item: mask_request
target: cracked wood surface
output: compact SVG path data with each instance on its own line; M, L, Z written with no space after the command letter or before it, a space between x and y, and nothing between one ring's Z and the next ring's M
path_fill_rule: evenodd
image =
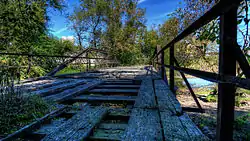
M87 138L92 130L95 126L95 125L99 123L103 117L107 114L107 109L103 107L94 107L84 106L82 110L76 113L73 117L69 119L64 123L58 127L54 131L47 135L41 140L46 141L68 141L70 140L79 141Z
M183 112L180 104L163 80L160 80L158 75L155 73L146 71L140 68L130 68L128 69L124 68L111 69L103 70L97 73L85 73L71 74L69 78L78 78L76 79L61 79L51 78L47 80L36 80L25 83L26 90L30 91L34 94L44 96L44 99L59 102L69 101L74 102L86 102L79 107L79 106L72 105L73 110L64 113L64 116L53 119L50 123L44 125L38 130L32 133L45 136L42 140L47 140L60 141L69 140L73 141L78 140L86 140L87 138L99 140L114 140L137 141L161 141L184 140L199 141L208 140L199 129L192 121L187 114ZM122 117L127 121L122 123L117 122L111 123L104 122L105 117L111 117L119 119L120 121ZM132 105L121 108L113 106L115 102L120 104L129 103ZM100 105L90 106L86 103L98 102ZM112 108L104 104L106 102L113 102ZM114 79L121 76L129 79ZM91 77L94 79L83 79L81 78ZM115 76L108 79L105 76Z

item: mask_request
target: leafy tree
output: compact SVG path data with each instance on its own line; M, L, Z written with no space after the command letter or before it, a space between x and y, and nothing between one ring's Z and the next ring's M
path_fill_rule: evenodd
M61 9L62 7L61 3L56 0L46 0L48 1L40 0L14 0L8 1L10 0L4 0L0 2L0 31L1 29L0 36L0 49L6 51L26 52L30 52L33 44L37 42L39 38L39 36L46 33L46 26L48 21L48 17L46 11L47 7L52 7L57 9Z
M104 11L106 7L106 2L103 0L81 0L80 3L81 3L79 7L76 7L73 14L69 16L69 19L72 23L72 28L75 32L78 40L79 45L82 46L83 42L83 41L87 41L90 45L91 46L97 48L99 45L100 47L100 40L102 31Z
M145 10L141 9L137 7L138 1L136 0L112 0L108 1L104 0L82 0L80 6L75 8L75 12L69 18L72 23L72 28L75 32L80 43L82 40L87 38L88 44L93 47L106 49L112 57L119 60L123 64L132 64L137 62L139 58L143 56L141 52L141 47L142 37L145 27L145 22L144 18Z
M6 0L0 1L0 51L5 52L25 53L34 54L57 55L67 55L67 53L78 49L74 44L68 41L62 41L48 35L47 30L49 18L47 15L47 8L53 8L61 11L64 7L62 1L58 0L11 0L13 1ZM27 71L21 70L22 77L34 77L38 76L43 75L51 69L51 67L55 67L59 62L52 59L39 57L13 56L15 57L6 56L2 56L0 64L9 66L24 67L28 65Z
M155 48L159 43L160 39L159 38L158 32L154 29L152 29L148 31L146 30L143 36L144 42L143 40L142 47L142 52L145 56L147 58L151 58L153 55Z

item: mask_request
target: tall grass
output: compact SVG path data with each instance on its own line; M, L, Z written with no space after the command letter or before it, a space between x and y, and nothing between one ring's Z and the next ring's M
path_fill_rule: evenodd
M22 87L19 88L15 87L15 83L17 83L18 79L15 74L15 70L5 69L1 69L0 72L0 137L3 137L15 131L28 124L36 119L41 117L47 113L49 112L50 106L47 102L44 101L41 97L37 96L32 96L28 94L24 94L23 90L22 92Z

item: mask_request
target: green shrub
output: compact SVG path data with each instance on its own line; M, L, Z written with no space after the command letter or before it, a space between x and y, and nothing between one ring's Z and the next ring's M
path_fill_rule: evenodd
M41 97L37 96L31 96L25 95L20 92L21 91L17 92L12 88L8 88L10 89L1 89L0 100L0 136L5 136L15 131L28 124L36 119L41 117L45 115L45 114L49 112L49 104L44 101Z
M234 128L237 130L241 129L244 125L248 123L248 120L246 119L250 118L250 114L246 114L248 115L241 116L235 119L234 124Z
M216 102L217 100L217 96L213 94L210 94L206 96L206 100L209 102Z
M75 73L84 72L86 69L86 65L84 64L82 65L77 66L71 65L70 65L67 67L63 69L56 73L56 75L68 74Z

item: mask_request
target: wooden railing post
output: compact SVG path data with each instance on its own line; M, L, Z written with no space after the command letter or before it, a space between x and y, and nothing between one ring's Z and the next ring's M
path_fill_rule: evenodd
M164 63L165 65L164 60L164 51L162 51L159 55L159 62L157 63L161 64L159 67L159 71L162 79L165 80L166 80L166 73ZM161 47L159 46L157 46L157 50L160 51L161 49Z
M89 66L87 65L89 65L88 56L88 51L86 54L86 69L87 73L89 70Z
M235 76L236 74L236 59L234 54L233 56L233 52L230 48L230 46L232 47L236 47L237 43L237 7L234 7L229 11L225 13L220 18L220 38L219 59L219 75L222 76L226 75ZM235 92L235 85L228 83L219 83L218 86L218 103L217 124L217 141L232 141L233 139L233 130L234 114ZM222 0L226 2L228 0Z
M167 79L165 65L164 67L165 61L165 54L163 50L160 54L160 59L161 67L160 71L161 77L166 83L168 86L168 80Z
M175 83L174 80L174 69L172 68L174 65L174 45L173 43L170 47L170 55L169 59L170 57L169 63L170 61L170 74L168 75L170 75L169 79L170 77L170 83L169 81L170 85L170 90L174 93L175 93L174 84Z
M156 55L157 59L157 64L158 62L157 66L157 70L160 74L161 70L161 66L159 65L161 62L161 57L160 53L157 57ZM157 54L161 49L161 48L158 44L157 47Z

